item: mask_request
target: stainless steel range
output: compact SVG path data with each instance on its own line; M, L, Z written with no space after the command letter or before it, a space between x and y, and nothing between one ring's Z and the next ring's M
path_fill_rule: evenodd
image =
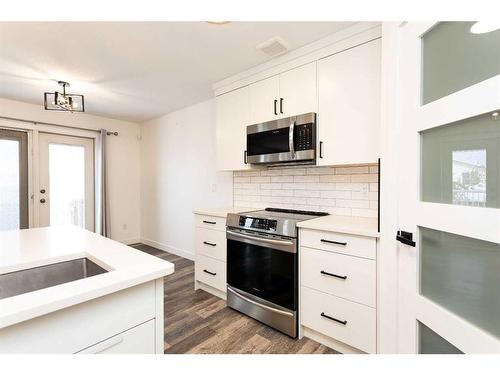
M227 239L227 305L232 308L252 317L294 338L297 336L298 308L298 236L297 223L306 220L326 215L327 213L267 208L264 210L228 215L226 235Z

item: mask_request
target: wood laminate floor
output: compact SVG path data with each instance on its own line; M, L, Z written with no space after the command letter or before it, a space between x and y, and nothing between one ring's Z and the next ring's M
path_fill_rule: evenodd
M307 338L295 340L255 320L227 307L225 301L202 290L194 291L194 262L190 260L165 252L146 245L141 244L133 246L140 250L175 264L175 273L165 278L165 353L217 354L230 353L256 353L260 354L275 353L285 354L300 353L326 353L333 354L337 352L327 347Z

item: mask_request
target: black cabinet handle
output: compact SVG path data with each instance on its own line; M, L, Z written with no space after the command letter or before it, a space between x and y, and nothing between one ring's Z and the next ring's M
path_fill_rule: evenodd
M342 242L334 241L323 239L319 240L324 243L334 244L339 245L346 246L347 244L347 242Z
M245 150L244 153L244 164L248 164L247 155L247 150Z
M283 114L283 103L284 99L282 98L280 98L280 113Z
M346 320L340 320L327 315L323 312L320 315L323 317L331 320L341 324L346 326L347 322Z
M216 245L216 244L205 241L203 241L203 244L215 247Z
M335 274L330 273L323 270L320 271L321 274L337 278L345 280L347 279L347 276L342 276Z
M320 141L319 146L319 157L322 158L323 158L323 143L324 142Z
M203 223L215 225L216 223L217 222L203 220Z
M216 273L211 272L205 269L202 271L213 276L217 275L216 274Z
M277 115L278 115L277 110L277 101L275 98L274 103L274 114Z

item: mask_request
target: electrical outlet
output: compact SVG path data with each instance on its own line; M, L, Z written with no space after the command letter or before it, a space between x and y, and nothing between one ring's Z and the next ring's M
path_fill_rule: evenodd
M123 230L127 230L127 224L123 224L122 226Z
M217 190L217 184L212 184L211 187L211 191L215 193Z

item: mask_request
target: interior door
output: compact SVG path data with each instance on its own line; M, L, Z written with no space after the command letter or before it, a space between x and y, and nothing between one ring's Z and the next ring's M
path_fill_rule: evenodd
M0 230L15 230L28 228L29 223L28 210L28 157L27 132L1 129L0 130Z
M397 126L398 130L398 218L400 229L414 235L411 240L406 236L398 246L398 350L407 353L500 353L500 294L497 289L500 284L500 123L498 111L500 104L500 30L477 35L471 33L472 22L442 22L438 23L407 23L400 26L398 32Z
M276 75L249 85L250 109L250 124L248 125L274 120L279 118L279 75Z
M317 112L317 85L316 62L312 62L280 74L280 96L278 106L278 110L281 118L312 112Z
M78 137L45 133L39 133L39 185L37 193L39 208L39 225L44 226L72 224L93 231L95 215L94 210L94 144L93 139Z

